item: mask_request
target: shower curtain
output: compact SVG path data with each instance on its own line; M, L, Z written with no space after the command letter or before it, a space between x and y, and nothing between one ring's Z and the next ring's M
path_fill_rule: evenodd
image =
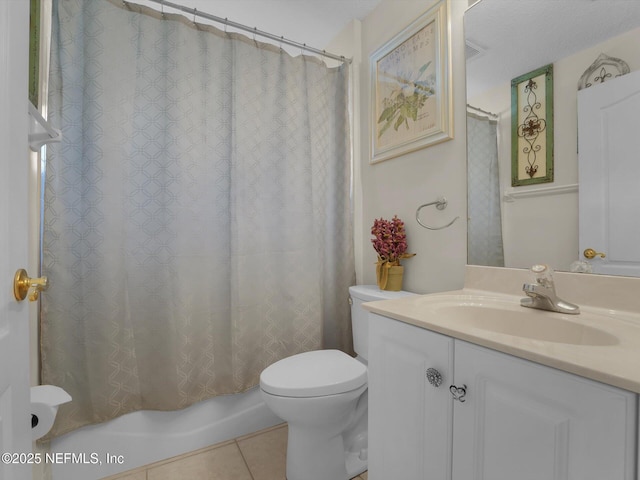
M41 328L41 381L63 387L74 399L60 408L52 436L140 409L170 410L182 408L211 396L241 392L257 384L261 370L278 359L304 351L321 348L351 349L348 286L355 282L350 202L350 159L348 101L348 66L329 68L315 57L292 57L275 46L142 7L111 0L58 0L54 2L49 119L63 131L63 141L48 149L44 206L43 273L51 278L51 287L42 297Z
M484 115L478 115L468 111L467 116L468 179L468 264L473 265L495 266L504 267L502 226L501 217L501 201L499 179L499 168L497 144L497 121Z

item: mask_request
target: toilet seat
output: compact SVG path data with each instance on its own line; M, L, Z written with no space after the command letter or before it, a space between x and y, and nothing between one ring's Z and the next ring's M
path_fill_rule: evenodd
M367 370L366 366L343 352L338 350L319 350L294 355L276 362L265 369L260 376L261 389L265 392L274 395L299 398L324 396L344 393L361 387L367 383Z

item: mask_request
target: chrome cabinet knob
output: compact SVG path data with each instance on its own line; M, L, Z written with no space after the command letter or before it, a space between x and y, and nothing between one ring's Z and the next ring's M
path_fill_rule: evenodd
M435 387L439 387L442 383L443 379L442 376L436 369L432 368L428 368L426 372L426 376L428 381L431 385Z
M453 399L459 401L463 404L465 402L466 392L467 387L464 383L463 386L459 387L455 386L457 385L452 385L448 388L453 396Z

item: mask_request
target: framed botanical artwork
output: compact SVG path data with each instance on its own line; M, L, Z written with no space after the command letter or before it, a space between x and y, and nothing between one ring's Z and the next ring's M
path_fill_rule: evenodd
M374 52L370 58L372 96L371 101L371 163L376 163L453 138L450 51L449 45L448 8L447 0L442 0Z
M512 124L511 128L512 170L512 186L518 186L542 183L553 182L554 166L553 141L553 65L551 64L511 80L511 112Z

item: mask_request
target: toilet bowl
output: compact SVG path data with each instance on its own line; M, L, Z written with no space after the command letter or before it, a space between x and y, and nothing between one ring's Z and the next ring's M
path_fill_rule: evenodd
M367 367L339 350L319 350L296 355L283 359L264 370L261 376L261 391L266 404L278 416L288 422L287 480L340 480L351 478L346 470L345 449L342 433L353 421L358 401L367 388Z
M359 356L354 358L338 350L321 350L302 353L281 360L267 367L260 376L261 394L267 406L279 417L288 422L288 437L286 475L287 480L347 480L367 470L367 446L368 406L367 383L368 325L367 313L360 305L367 301L397 298L411 294L407 292L380 291L376 286L352 286L350 290L354 347Z

